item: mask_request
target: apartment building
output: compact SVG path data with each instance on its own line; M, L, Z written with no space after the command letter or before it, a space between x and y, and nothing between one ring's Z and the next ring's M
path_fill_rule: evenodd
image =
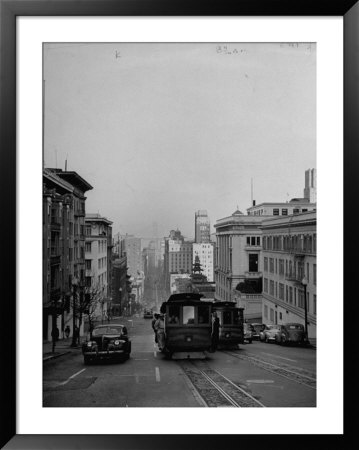
M43 339L50 340L52 327L58 326L61 337L65 326L69 324L72 330L72 305L74 289L83 289L85 281L85 241L84 228L86 192L93 187L77 173L48 168L43 170Z
M86 214L85 221L85 282L86 290L91 293L96 294L99 300L98 308L96 308L95 315L102 320L107 314L111 300L111 287L109 281L111 277L112 232L112 222L99 214Z
M316 324L317 304L316 287L317 281L316 274L317 270L316 261L316 212L307 212L301 214L288 217L273 218L264 220L261 227L262 231L263 247L262 255L263 259L263 305L262 314L264 323L273 324L279 324L289 322L298 322L304 324L305 310L305 301L307 309L308 338L316 338ZM306 290L303 284L306 283Z

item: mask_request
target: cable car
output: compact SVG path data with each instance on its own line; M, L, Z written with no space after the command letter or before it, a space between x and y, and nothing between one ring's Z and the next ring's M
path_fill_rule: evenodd
M224 347L229 347L238 346L238 344L243 344L244 340L244 334L243 325L244 321L243 316L243 312L244 308L237 307L235 302L221 301L215 301L213 304L213 311L216 311L220 322L219 341L219 346Z
M164 343L162 351L166 356L175 359L206 358L205 352L211 350L212 341L211 337L212 329L212 310L213 302L200 300L203 294L193 293L180 293L178 294L172 294L167 301L162 303L160 311L164 318Z

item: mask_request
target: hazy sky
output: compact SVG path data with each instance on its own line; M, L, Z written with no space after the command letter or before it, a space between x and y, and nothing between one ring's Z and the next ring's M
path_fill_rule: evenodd
M97 212L113 221L113 231L147 237L155 235L153 223L157 222L158 236L167 236L170 230L178 227L186 237L194 237L194 213L200 209L207 209L212 226L217 220L232 214L238 207L244 214L251 205L251 179L253 179L253 197L257 203L287 200L303 196L305 169L316 167L316 49L314 44L193 44L76 44L61 43L44 45L45 111L45 136L44 155L45 167L66 168L75 171L94 187L87 193L86 212Z

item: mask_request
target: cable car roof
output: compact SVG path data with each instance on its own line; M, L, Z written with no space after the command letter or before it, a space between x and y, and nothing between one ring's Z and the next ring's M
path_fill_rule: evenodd
M196 300L196 301L200 300L203 296L203 294L195 293L181 293L177 294L172 294L167 301L168 302L173 302L180 301L182 302L188 300Z

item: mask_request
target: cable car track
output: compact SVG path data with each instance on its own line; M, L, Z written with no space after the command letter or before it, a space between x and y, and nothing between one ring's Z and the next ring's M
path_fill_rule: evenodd
M313 389L316 389L316 379L310 376L298 372L294 370L289 369L288 366L281 365L270 363L261 359L257 357L253 357L245 355L241 355L228 351L224 351L222 352L241 360L248 361L253 364L272 373L276 374Z
M209 367L205 362L193 361L178 361L179 365L191 383L197 395L202 399L204 404L208 407L266 407L261 403L242 388L234 383L216 370Z

